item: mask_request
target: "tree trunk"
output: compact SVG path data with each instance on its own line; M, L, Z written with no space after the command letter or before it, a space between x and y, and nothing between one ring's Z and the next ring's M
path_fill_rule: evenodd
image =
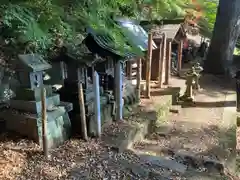
M235 46L239 34L240 26L240 0L220 0L217 12L216 20L210 45L206 61L204 64L204 69L207 73L218 74L224 74L228 73L228 66L232 63L232 59Z

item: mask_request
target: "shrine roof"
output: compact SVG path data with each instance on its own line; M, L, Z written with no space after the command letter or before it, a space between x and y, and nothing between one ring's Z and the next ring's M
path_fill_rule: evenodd
M67 46L67 50L66 55L71 58L71 60L75 62L76 64L80 64L88 66L92 66L95 63L100 62L106 60L96 55L89 51L86 45L82 42L81 44L77 45L71 45Z
M147 21L141 21L141 23L140 23L143 27L145 29L149 31L151 28L151 30L153 34L153 38L156 39L161 38L164 32L165 35L166 33L167 38L174 39L175 39L179 31L182 32L182 35L186 35L185 30L184 20L182 19L177 19L175 20L164 20L158 21L156 20L151 22Z
M20 70L25 70L29 72L38 72L46 70L51 68L52 67L48 62L44 60L42 56L38 54L20 54L22 55L18 55L17 65L17 69Z
M91 27L87 28L87 32L91 35L96 43L102 48L112 53L121 57L123 58L121 59L129 60L137 56L143 56L144 54L143 52L147 50L148 48L148 35L146 31L140 26L138 21L122 18L115 18L115 23L117 28L119 32L117 34L118 37L114 39L112 35L103 30L105 29L103 28L93 28ZM153 41L153 49L157 48L156 44ZM123 42L119 43L118 39L125 42Z
M121 26L124 30L125 35L128 37L129 41L132 41L132 43L139 47L142 51L147 51L148 49L148 33L140 26L139 22L130 20L128 19L127 19L120 18L116 19L116 22L121 25ZM153 47L151 48L155 49L157 48L157 47L153 40L152 45Z
M121 47L120 47L118 43L112 38L108 35L107 34L99 33L99 31L89 27L87 30L87 31L93 38L96 43L102 48L108 51L125 59L127 59L138 55L132 51L131 50L131 49L127 44L125 41ZM140 48L139 51L141 51Z
M167 38L174 39L178 32L181 27L181 25L179 24L174 25L172 24L166 24L168 25L157 26L153 26L152 30L153 36L153 38L157 38L161 37L163 33L165 34Z

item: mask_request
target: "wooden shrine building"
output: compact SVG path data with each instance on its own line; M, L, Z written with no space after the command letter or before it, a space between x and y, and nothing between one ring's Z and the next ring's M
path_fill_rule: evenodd
M152 32L154 42L158 45L158 49L153 50L152 55L152 63L151 76L151 80L158 80L160 70L163 75L165 80L165 82L169 75L168 74L166 78L166 73L171 73L165 71L167 65L164 60L164 59L169 62L168 66L172 66L171 61L172 52L176 52L177 53L178 71L181 71L182 56L183 40L187 37L186 34L186 26L183 19L179 19L175 20L164 20L158 21L156 20L152 22L146 21L141 21L141 26L148 31ZM142 68L142 73L145 73L146 68ZM162 64L163 68L161 70L161 66L160 61Z
M118 34L123 41L121 45L112 38L110 34L106 34L88 27L88 35L85 40L86 45L91 52L100 56L108 59L104 65L101 66L105 68L105 70L100 70L100 67L96 67L96 70L101 73L105 72L109 75L106 75L109 86L108 85L109 90L114 92L115 99L116 103L116 119L122 119L123 109L123 104L130 104L136 102L141 97L136 95L136 88L139 87L140 79L138 79L136 84L133 84L129 76L133 76L127 71L126 65L127 67L138 60L144 56L144 51L148 50L147 49L148 41L148 36L141 26L135 22L130 20L120 18L116 18L114 22L122 27L122 32ZM142 72L138 71L137 74L139 74ZM124 102L121 100L124 99Z

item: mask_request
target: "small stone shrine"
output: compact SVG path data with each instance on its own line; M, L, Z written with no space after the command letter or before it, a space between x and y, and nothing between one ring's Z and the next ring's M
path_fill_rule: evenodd
M94 119L94 95L95 97L93 86L93 80L92 78L94 67L97 64L105 60L97 56L96 56L87 50L85 50L86 46L82 44L76 47L79 49L74 49L74 47L68 48L66 54L60 58L58 58L59 63L63 62L66 66L65 67L66 74L64 82L64 86L58 91L62 100L67 100L73 103L73 111L69 113L74 133L80 134L81 130L80 109L78 95L78 83L82 83L83 87L84 95L86 118L88 131L89 135L96 136L96 123ZM109 89L104 82L103 77L100 75L100 88L101 120L102 124L112 119L113 109L113 105L111 101L112 97L110 93L103 90Z
M43 87L46 89L47 117L48 148L53 148L57 147L70 137L70 133L71 125L69 117L68 112L72 110L72 104L65 102L60 102L60 95L52 93L52 87L48 85L43 85L43 74L45 70L51 68L51 65L44 60L40 55L34 54L26 54L22 55L19 55L19 58L16 64L16 74L18 79L20 83L20 86L16 88L16 97L12 100L10 100L10 107L4 111L0 113L0 117L6 121L6 129L14 131L18 133L36 141L42 146L42 133L41 102L41 91Z

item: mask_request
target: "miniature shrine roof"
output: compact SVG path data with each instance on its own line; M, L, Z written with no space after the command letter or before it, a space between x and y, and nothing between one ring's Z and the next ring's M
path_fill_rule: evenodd
M87 27L87 32L91 35L96 43L102 48L109 51L110 52L126 59L133 57L138 55L127 48L123 47L122 48L122 49L116 46L114 41L110 36L101 34L101 36L98 32L98 31L93 29L89 27L88 29ZM122 46L129 46L126 44Z
M110 37L110 35L106 33L107 34L100 33L100 30L95 29L91 28L92 27L87 28L87 32L91 35L96 43L102 48L112 53L129 60L133 57L138 56L144 56L143 51L146 51L148 48L148 35L146 31L139 25L139 22L132 20L121 18L116 18L115 21L118 26L120 26L119 34L118 34L120 39L122 35L122 39L126 38L126 42L120 47L116 46L117 42L117 41ZM153 49L157 48L156 44L153 41Z
M128 19L122 19L118 18L117 20L116 18L116 22L121 25L124 29L125 30L124 32L127 37L128 35L128 39L137 46L143 51L146 51L148 48L148 33L141 27L137 21L132 21ZM156 49L157 47L155 43L153 41L152 43L153 49Z
M106 60L96 55L89 51L85 43L82 43L76 46L67 46L67 50L66 55L68 56L78 64L82 64L88 66L90 66L95 63L101 61L102 61Z
M154 39L158 39L158 38L162 37L162 34L165 33L167 37L167 38L174 39L175 39L179 31L182 31L182 35L185 35L184 24L182 19L177 19L175 20L170 20L154 21L151 23L148 21L142 21L141 24L142 25L144 29L149 30L151 29L153 33L153 37Z
M37 72L46 70L51 68L52 67L48 62L43 59L43 57L38 54L21 54L23 55L18 55L19 60L18 60L17 64L17 68L23 70L25 70L29 72Z
M153 26L152 30L153 34L153 38L157 38L161 37L161 34L164 33L168 39L169 38L174 39L176 35L181 27L181 25L179 24L175 25L169 24L170 25L154 26Z

